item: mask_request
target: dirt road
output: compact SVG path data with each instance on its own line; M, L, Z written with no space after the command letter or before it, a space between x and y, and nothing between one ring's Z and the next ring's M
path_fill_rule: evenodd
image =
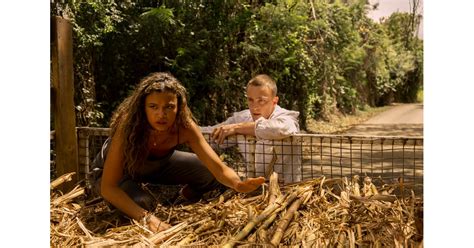
M345 132L345 134L358 135L392 136L423 136L423 104L394 104L390 109L376 116L361 124L355 126Z

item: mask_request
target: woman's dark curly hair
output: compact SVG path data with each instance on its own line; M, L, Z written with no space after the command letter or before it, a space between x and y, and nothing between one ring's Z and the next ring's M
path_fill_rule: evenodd
M138 168L142 166L149 152L147 146L151 132L151 127L148 122L145 111L145 100L147 96L153 92L170 92L176 94L178 102L178 107L176 119L174 124L176 128L182 127L189 128L194 119L190 110L187 105L186 90L176 78L169 73L158 72L160 73L152 73L142 79L139 84L129 97L124 100L115 111L111 120L111 129L110 138L119 133L123 140L124 171L134 177Z

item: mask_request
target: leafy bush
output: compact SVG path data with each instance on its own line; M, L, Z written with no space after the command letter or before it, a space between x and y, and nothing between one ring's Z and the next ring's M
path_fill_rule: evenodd
M246 108L245 85L254 74L265 73L277 80L281 107L298 110L301 114L301 127L305 128L307 118L328 119L331 115L339 113L348 114L364 107L385 105L393 101L416 102L416 94L422 86L423 44L413 33L421 17L406 13L397 13L379 24L368 18L366 14L369 7L364 0L339 2L288 0L260 1L145 1L117 3L113 2L83 1L51 2L51 15L67 15L73 24L74 36L74 67L76 87L75 97L78 125L93 126L106 126L114 109L128 94L142 77L153 71L170 71L188 88L190 107L201 125L211 125L224 120L233 112Z

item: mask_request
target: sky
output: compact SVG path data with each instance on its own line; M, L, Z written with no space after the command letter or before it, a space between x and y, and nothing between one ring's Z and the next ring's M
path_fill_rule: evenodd
M412 0L368 0L372 4L379 3L378 8L369 12L369 17L377 21L382 17L386 17L390 16L393 12L411 12L411 4ZM423 20L422 18L419 30L418 37L423 38ZM419 8L418 13L423 15L423 0L420 0L420 4Z

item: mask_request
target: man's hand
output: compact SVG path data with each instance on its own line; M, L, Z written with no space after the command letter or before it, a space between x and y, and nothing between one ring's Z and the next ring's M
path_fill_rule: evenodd
M156 233L169 229L171 226L168 224L158 219L156 216L152 215L151 215L148 221L148 226L150 230Z
M236 185L235 190L238 192L244 193L248 193L253 191L257 189L262 184L265 182L265 178L263 177L259 177L257 178L250 178L244 181L240 182Z
M229 125L224 125L216 128L214 129L211 135L211 137L218 145L222 144L225 138L231 135L237 134L236 133L236 126L237 128L238 124L227 124Z

